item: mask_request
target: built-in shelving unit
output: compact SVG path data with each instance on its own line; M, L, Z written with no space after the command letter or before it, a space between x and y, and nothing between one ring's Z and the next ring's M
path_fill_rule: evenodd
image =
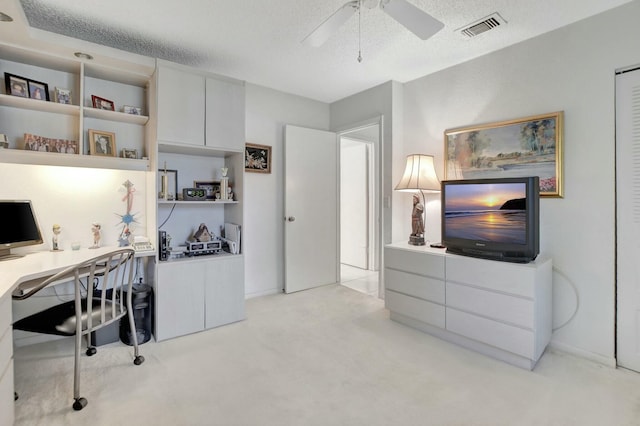
M159 60L156 72L157 106L157 164L160 176L165 168L177 172L176 198L183 188L192 188L198 182L219 182L224 168L228 169L228 179L235 197L231 200L188 201L157 199L157 219L160 230L166 232L171 246L183 245L190 241L200 224L204 224L215 237L220 237L227 222L243 226L244 124L244 82L224 78ZM244 259L241 240L239 254L222 253L200 256L170 257L167 261L158 261L156 272L156 313L155 336L158 341L204 330L244 319Z

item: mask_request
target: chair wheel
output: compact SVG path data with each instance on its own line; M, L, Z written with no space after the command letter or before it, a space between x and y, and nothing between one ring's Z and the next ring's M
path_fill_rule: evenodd
M88 347L86 351L86 355L88 356L92 356L96 354L97 353L97 349L94 347Z
M145 360L143 356L141 355L139 355L135 357L134 362L135 365L141 365Z
M82 409L86 406L88 402L85 398L81 397L81 398L76 399L74 403L73 404L73 409L77 411L83 410Z

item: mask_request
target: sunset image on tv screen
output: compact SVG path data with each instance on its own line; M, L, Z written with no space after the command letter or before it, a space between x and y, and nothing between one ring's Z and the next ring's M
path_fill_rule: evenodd
M447 238L457 238L506 243L526 244L526 183L500 183L498 184L468 184L450 185L446 188L444 204L446 226Z

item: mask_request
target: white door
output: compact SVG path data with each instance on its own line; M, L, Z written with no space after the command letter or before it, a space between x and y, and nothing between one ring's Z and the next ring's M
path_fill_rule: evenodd
M286 125L285 131L285 292L289 293L337 282L338 278L338 150L337 135L331 132Z
M368 269L369 249L369 159L369 149L367 143L350 140L346 138L341 138L340 149L340 244L340 263L363 269Z
M640 264L638 260L640 256L640 69L617 75L616 81L616 149L617 239L617 365L640 372Z

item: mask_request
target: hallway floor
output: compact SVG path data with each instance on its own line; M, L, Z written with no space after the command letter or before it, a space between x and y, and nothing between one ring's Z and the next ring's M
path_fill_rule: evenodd
M340 284L347 287L365 294L376 297L378 296L379 284L378 271L374 271L366 270L345 264L340 264L341 272L341 277Z

